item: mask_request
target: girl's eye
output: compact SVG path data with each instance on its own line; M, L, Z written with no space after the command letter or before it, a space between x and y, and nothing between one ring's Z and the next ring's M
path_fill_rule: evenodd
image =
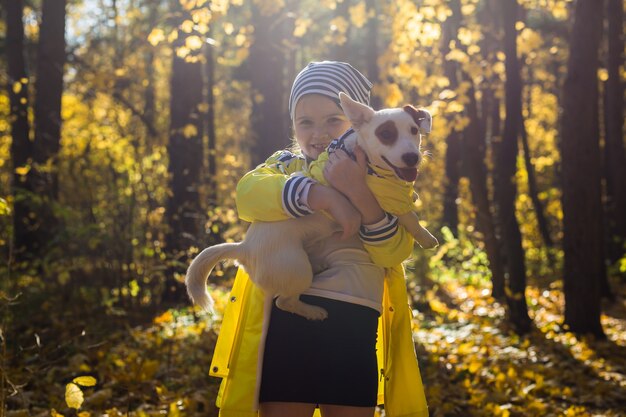
M418 128L416 127L411 127L411 134L416 135L417 135L418 131Z
M300 126L304 127L308 127L312 124L311 121L307 120L301 120L299 123Z
M343 121L342 120L342 119L336 117L332 117L334 118L329 119L329 123L333 124L337 124Z

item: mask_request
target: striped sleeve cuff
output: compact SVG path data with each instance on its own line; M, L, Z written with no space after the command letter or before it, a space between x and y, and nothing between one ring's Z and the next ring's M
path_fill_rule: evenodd
M313 179L299 175L294 175L286 181L282 194L282 201L285 212L292 217L296 218L314 213L306 204L306 199L303 199L304 193L308 190L311 185L316 183Z
M362 225L360 229L359 235L362 241L367 244L374 245L381 244L395 235L398 230L398 219L396 216L386 213L386 217L380 222L368 227Z

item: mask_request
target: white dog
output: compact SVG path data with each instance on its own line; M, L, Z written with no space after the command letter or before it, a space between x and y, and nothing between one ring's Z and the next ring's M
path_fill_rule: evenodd
M277 222L255 222L251 224L243 242L218 244L205 249L194 259L189 267L185 280L189 296L195 303L208 310L212 309L213 301L207 291L206 282L208 276L217 263L226 259L237 259L247 272L254 283L263 289L270 302L275 295L278 308L301 315L309 319L320 320L327 317L327 312L322 308L304 303L299 300L299 295L309 288L312 282L313 270L305 249L308 243L329 237L338 230L338 224L322 212ZM346 94L339 93L342 108L353 126L354 133L344 138L341 148L351 151L357 143L365 152L371 165L379 172L383 170L394 175L379 176L371 181L395 181L405 190L412 191L402 196L393 196L396 201L395 206L387 204L388 197L379 195L399 188L392 186L378 186L375 190L368 180L368 184L384 210L398 216L399 221L423 248L432 248L438 244L437 239L420 225L416 214L410 209L413 205L412 188L422 156L420 151L421 133L429 133L432 121L429 111L410 106L376 111L349 98ZM394 212L398 200L403 201L402 207L409 207L405 212ZM311 175L318 181L324 182L318 166L318 177L312 169Z

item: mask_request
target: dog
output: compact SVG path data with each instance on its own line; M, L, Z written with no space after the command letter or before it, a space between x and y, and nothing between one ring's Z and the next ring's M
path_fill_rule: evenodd
M315 213L303 217L276 222L255 222L251 224L242 242L218 244L205 249L190 263L185 280L188 293L192 301L206 310L212 311L213 301L207 291L206 282L208 276L217 263L226 259L236 259L245 269L254 283L264 291L268 305L275 295L277 307L313 320L324 320L327 316L326 309L301 302L299 296L311 286L313 275L313 270L306 251L307 244L327 238L338 231L338 225L325 213ZM357 144L363 149L375 174L367 176L368 185L384 210L397 216L399 221L423 248L432 248L439 244L437 239L421 225L413 209L413 186L422 157L420 147L422 134L430 133L432 122L430 112L407 105L402 108L384 109L377 111L352 99L343 92L339 96L342 109L351 123L353 130L343 135L339 144L336 140L329 148L341 148L350 153ZM305 173L324 184L322 155L310 165L310 172ZM400 190L402 195L387 195L391 191L395 193ZM399 201L403 209L396 213Z

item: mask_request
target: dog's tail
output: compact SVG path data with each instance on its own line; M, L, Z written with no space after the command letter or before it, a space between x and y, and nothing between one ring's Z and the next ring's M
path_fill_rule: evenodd
M206 286L206 282L210 273L217 264L219 262L226 259L232 259L237 258L237 251L241 243L224 243L205 248L192 262L187 271L185 282L188 294L194 303L206 310L212 312L214 302L207 290Z

